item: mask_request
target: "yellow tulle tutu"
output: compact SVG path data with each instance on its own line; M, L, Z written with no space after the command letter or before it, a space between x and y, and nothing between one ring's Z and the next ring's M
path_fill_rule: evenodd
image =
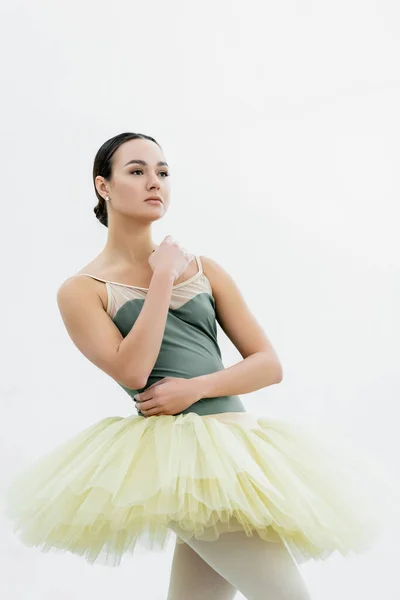
M44 550L68 551L82 556L89 562L117 566L124 555L133 552L137 544L154 551L165 550L174 523L196 538L213 541L223 532L244 529L248 535L256 534L268 541L282 540L298 562L314 559L325 559L336 550L344 555L368 549L380 535L386 524L388 504L395 502L388 476L342 439L335 440L319 427L293 421L257 417L244 413L201 416L195 413L174 416L117 416L104 418L78 434L28 467L6 489L6 514L13 522L13 529L23 543Z

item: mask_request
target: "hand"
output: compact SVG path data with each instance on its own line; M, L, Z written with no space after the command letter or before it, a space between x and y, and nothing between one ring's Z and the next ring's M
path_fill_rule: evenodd
M134 396L136 408L146 417L157 415L174 415L186 409L197 401L202 397L199 382L194 378L190 379L169 377L165 377L151 385L143 392Z
M155 251L153 251L148 260L153 272L160 271L165 271L173 275L174 280L179 278L184 272L191 261L195 258L194 254L190 253L184 248L181 247L179 243L175 241L171 235L167 235Z

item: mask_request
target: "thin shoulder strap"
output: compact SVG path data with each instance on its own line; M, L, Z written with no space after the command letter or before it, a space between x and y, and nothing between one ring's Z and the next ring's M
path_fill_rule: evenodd
M76 273L75 276L87 276L100 281L107 283L113 283L108 280L103 279L88 273Z
M202 273L203 272L201 260L199 255L195 255L196 260L199 271L199 273Z
M83 276L87 276L100 281L111 284L134 288L137 289L147 290L149 288L142 288L138 286L134 286L130 285L103 279L101 278L88 273L77 273L76 276L80 275ZM196 262L198 267L198 272L197 274L203 273L203 270L201 260L199 255L195 255ZM186 280L185 282L181 282L183 283L187 283ZM181 285L183 284L179 284L177 285ZM191 277L190 280L192 279ZM176 287L178 286L173 286Z
M76 276L82 275L87 276L92 278L103 282L107 284L112 285L123 286L121 287L143 290L148 291L148 288L145 288L137 286L122 283L104 279L101 278L88 273L77 273Z

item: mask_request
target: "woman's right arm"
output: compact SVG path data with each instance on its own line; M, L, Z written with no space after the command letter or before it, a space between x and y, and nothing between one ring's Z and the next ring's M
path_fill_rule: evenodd
M131 330L124 338L104 308L100 297L94 289L92 280L85 277L73 277L64 281L57 292L57 302L66 329L73 342L86 358L118 382L131 389L140 389L145 386L149 375L157 359L161 346L164 333L175 275L171 271L154 271L143 306Z

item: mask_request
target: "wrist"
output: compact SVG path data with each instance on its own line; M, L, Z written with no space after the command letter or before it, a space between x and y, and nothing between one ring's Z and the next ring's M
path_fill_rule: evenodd
M207 378L209 376L205 375L200 375L202 376L197 376L193 378L192 379L193 385L196 391L196 395L197 395L199 400L203 398L205 398L209 397L209 386Z
M168 270L166 270L156 269L153 273L152 279L159 280L164 282L173 284L175 280L175 276L173 272Z

